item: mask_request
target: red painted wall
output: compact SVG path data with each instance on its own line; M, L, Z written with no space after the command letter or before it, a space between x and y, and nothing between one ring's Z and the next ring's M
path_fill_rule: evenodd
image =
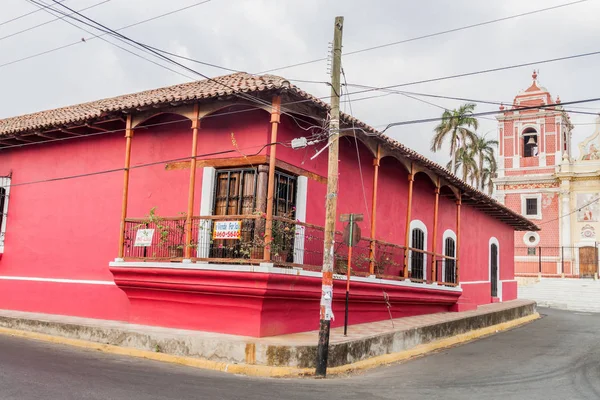
M78 280L89 281L68 283L15 280L0 280L0 308L121 320L133 319L128 296L114 286L108 263L116 257L117 251L123 176L122 171L73 179L24 185L30 182L120 168L123 164L125 141L121 132L117 133L2 151L0 155L0 175L13 174L4 254L0 260L0 276ZM190 169L165 170L164 160L178 161L191 153L191 123L173 115L162 115L145 122L147 129L136 129L132 144L132 167L153 163L157 165L131 169L128 217L143 217L154 206L161 215L175 215L186 209ZM271 149L262 147L270 141L269 114L263 111L226 114L233 109L226 109L216 116L203 119L199 135L198 154L232 151L204 156L221 158L268 153ZM493 233L501 243L501 279L512 279L512 250L513 232L511 228L467 206L463 206L460 264L462 281L488 280L488 242ZM358 153L353 137L340 139L340 179L338 213L362 213L366 216L361 224L363 236L369 236L373 173L373 154L358 141ZM393 158L384 158L381 163L377 201L377 238L404 245L407 187L407 170ZM412 217L426 223L428 233L428 250L432 250L434 187L429 177L421 173L415 179ZM327 175L327 150L313 160L309 159L322 144L299 150L277 145L277 158L323 176ZM317 225L324 225L325 185L309 178L307 221ZM454 201L441 197L437 247L440 252L444 229L455 230L456 206ZM288 117L282 116L278 141L285 143L307 133ZM199 168L197 175L195 214L199 211L202 174ZM479 304L490 302L481 294L473 294L470 300ZM359 156L362 164L362 175L358 165Z
M123 180L123 171L44 183L24 184L31 182L121 168L124 162L125 140L122 132L15 149L0 152L0 175L8 175L12 170L12 178L4 253L0 261L0 276L114 282L107 264L117 256ZM17 280L0 280L0 308L121 320L129 320L129 301L124 293L115 286L89 283L64 283ZM160 215L175 215L186 210L189 180L189 169L166 171L164 162L157 165L131 169L128 217L143 217L154 206ZM261 110L243 113L206 118L202 121L198 144L198 155L232 149L236 152L206 157L241 157L240 153L253 154L266 143L266 134L270 131L269 114ZM132 143L131 167L167 160L174 160L191 154L191 125L189 121L181 122L182 116L162 115L145 122L149 127L136 129ZM202 175L200 168L197 174L195 213L199 211ZM232 144L232 132L237 146Z

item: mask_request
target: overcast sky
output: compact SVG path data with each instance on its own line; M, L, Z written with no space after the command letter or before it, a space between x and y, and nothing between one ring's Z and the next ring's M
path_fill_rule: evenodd
M499 1L463 0L370 0L211 0L203 4L124 30L124 34L150 45L217 65L253 73L292 64L325 57L332 37L334 17L340 14L345 17L343 44L347 52L570 2L574 0L507 0ZM99 39L81 41L90 35L60 20L10 37L6 36L55 18L42 10L7 24L2 22L37 9L26 0L3 0L0 12L0 118L18 115L183 82L188 79L138 58ZM348 83L384 86L600 50L600 0L589 0L579 4L435 37L342 57ZM564 102L600 96L600 55L584 58L405 87L404 90L486 100L511 102L516 94L530 85L532 68L540 68L539 82ZM192 0L66 0L64 4L77 10L99 4L83 13L114 29L201 2ZM440 116L442 109L395 94L351 103L355 115L372 126L381 127L392 122ZM434 123L394 127L386 133L444 165L448 159L448 154L430 154L429 145ZM328 80L327 63L323 62L271 72L289 79ZM575 127L575 144L594 131L595 116L571 114ZM297 83L300 87L317 96L327 96L330 90L324 84ZM74 42L79 43L64 49L8 65L1 65ZM482 119L480 132L496 136L496 121ZM205 75L218 76L228 72L210 67L188 64ZM456 108L461 102L450 100L428 99L442 107ZM600 112L598 103L581 104L579 111ZM479 104L477 111L497 110L496 106Z

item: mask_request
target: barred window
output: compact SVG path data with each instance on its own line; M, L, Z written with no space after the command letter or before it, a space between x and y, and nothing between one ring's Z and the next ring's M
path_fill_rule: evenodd
M276 184L274 204L274 215L287 217L290 218L295 218L296 192L296 182L297 178L276 170L276 174L275 178Z
M425 260L424 253L412 250L411 251L411 277L417 279L424 279ZM417 228L412 229L412 249L425 250L424 245L425 238L425 234L422 229Z
M453 259L445 259L445 271L444 282L455 283L456 281L456 276L455 272L456 268L456 261ZM444 248L445 256L455 258L456 256L456 246L455 241L452 237L445 238Z
M10 177L0 177L0 252L2 252L4 247L4 241L6 229L8 208L8 204L10 185Z
M526 200L526 214L527 216L536 215L538 214L538 206L537 199L535 198L529 198L527 199Z

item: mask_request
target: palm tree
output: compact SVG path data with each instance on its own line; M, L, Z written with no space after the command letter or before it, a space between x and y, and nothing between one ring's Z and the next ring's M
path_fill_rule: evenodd
M481 177L483 183L481 189L483 191L485 186L487 186L488 194L492 196L493 190L493 182L492 180L495 176L497 171L497 167L495 163L492 164L490 163L482 170Z
M439 151L449 136L450 140L450 152L451 160L449 169L454 173L456 170L456 155L457 147L466 148L469 142L475 141L476 136L474 132L479 126L477 119L472 116L474 110L476 105L472 103L468 103L461 106L457 109L451 111L449 110L444 111L441 122L434 129L435 134L431 143L431 151L435 152Z
M476 187L483 190L486 183L482 176L483 172L486 167L486 164L490 166L494 164L494 173L496 168L495 166L496 162L495 158L494 149L498 144L498 140L490 140L486 139L486 135L481 136L477 135L475 139L471 143L469 147L476 157L477 159L476 182Z
M461 147L456 151L456 155L454 160L449 161L445 168L450 169L456 176L459 169L463 170L462 171L462 179L466 182L471 181L472 185L477 178L478 171L477 170L477 164L476 155L471 148L467 147ZM454 161L454 170L451 169Z

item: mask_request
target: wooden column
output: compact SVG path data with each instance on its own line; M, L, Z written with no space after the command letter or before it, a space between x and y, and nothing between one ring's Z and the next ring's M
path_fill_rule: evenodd
M405 245L406 247L404 257L404 269L403 274L404 278L408 278L408 274L409 266L408 268L409 254L409 244L411 215L413 188L415 172L414 163L413 161L411 164L411 170L408 177L409 181L408 195L407 208L406 227L405 234Z
M258 173L256 195L256 211L259 211L265 214L267 206L268 181L269 165L259 165L257 168Z
M191 258L192 248L191 244L192 240L192 226L194 205L197 159L197 147L199 123L199 105L195 103L192 122L192 147L190 165L190 175L187 210L185 225L185 231L184 258L189 260Z
M281 96L274 96L272 102L271 121L271 140L269 164L269 171L267 191L266 216L264 259L269 261L271 258L270 244L272 240L273 210L275 183L276 145L273 144L277 142L277 132L280 121L280 116Z
M458 198L456 202L457 206L456 221L456 238L457 236L456 245L456 251L455 255L456 259L455 265L456 271L456 284L460 284L459 275L459 262L461 231L460 232L461 218L461 206L462 202L461 195L459 192Z
M381 146L378 144L376 157L373 161L374 169L373 181L372 198L371 225L371 229L370 236L371 240L370 245L370 256L369 271L372 276L375 272L375 242L376 220L377 188L378 190L378 176L380 164L381 154Z
M432 252L431 273L431 277L430 281L434 282L437 281L436 270L436 256L435 258L437 241L438 222L439 206L440 184L440 180L439 176L436 183L435 192L435 197L434 210L433 223L432 246Z
M125 132L126 144L125 155L124 178L123 190L122 205L120 225L120 233L118 257L119 259L123 259L124 255L125 227L125 222L127 215L128 192L130 169L131 147L133 134L132 123L132 115L128 114L127 116Z

